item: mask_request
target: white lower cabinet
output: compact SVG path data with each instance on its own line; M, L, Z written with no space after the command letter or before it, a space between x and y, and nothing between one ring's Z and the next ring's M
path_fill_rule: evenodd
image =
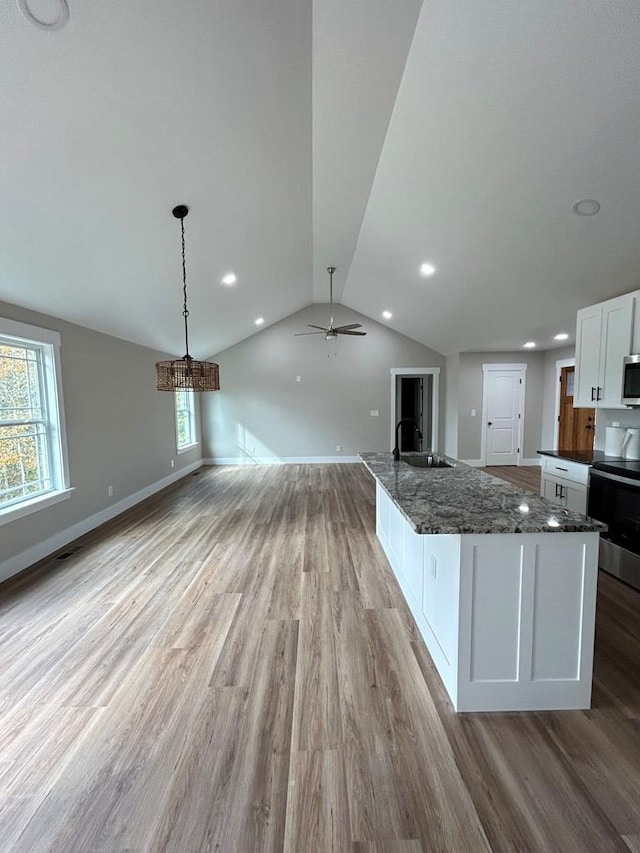
M589 465L562 460L553 457L543 456L542 461L541 496L555 502L564 507L586 514L587 509Z
M377 483L377 533L414 618L456 711L584 709L590 707L597 575L598 533L468 534L417 534L386 492ZM401 546L392 547L389 533L401 528ZM389 518L386 532L379 520Z

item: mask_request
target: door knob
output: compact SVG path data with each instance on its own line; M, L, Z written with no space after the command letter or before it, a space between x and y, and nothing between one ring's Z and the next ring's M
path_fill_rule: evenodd
M488 426L491 426L492 424L492 422L488 422Z

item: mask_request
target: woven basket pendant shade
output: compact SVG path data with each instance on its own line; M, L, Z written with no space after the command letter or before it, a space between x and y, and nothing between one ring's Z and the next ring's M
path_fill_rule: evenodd
M196 361L190 357L168 361L156 362L157 382L157 390L174 391L179 389L201 391L219 390L219 367L217 363Z
M188 319L186 279L185 245L184 232L184 219L188 213L188 208L184 205L179 205L172 210L173 216L181 220L183 283L183 312L185 331L186 355L179 359L156 362L157 390L162 391L191 390L197 392L220 390L219 376L219 367L218 363L197 361L190 356L188 344Z

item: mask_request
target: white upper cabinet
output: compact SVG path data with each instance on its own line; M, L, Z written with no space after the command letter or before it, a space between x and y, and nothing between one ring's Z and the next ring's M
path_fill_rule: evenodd
M574 407L626 408L622 403L623 357L631 353L634 315L635 294L627 294L581 310L577 314L576 349L576 367Z

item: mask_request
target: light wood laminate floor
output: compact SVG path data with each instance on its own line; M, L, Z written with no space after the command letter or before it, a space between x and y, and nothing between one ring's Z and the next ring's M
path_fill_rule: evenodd
M640 851L640 594L603 574L599 581L594 707L588 712L454 715L374 535L374 482L360 464L207 468L81 540L85 547L64 561L54 561L0 587L0 850L12 853L134 853L140 851L259 853L418 853Z
M507 481L520 488L540 494L541 482L541 467L537 466L491 466L480 469L494 476Z

